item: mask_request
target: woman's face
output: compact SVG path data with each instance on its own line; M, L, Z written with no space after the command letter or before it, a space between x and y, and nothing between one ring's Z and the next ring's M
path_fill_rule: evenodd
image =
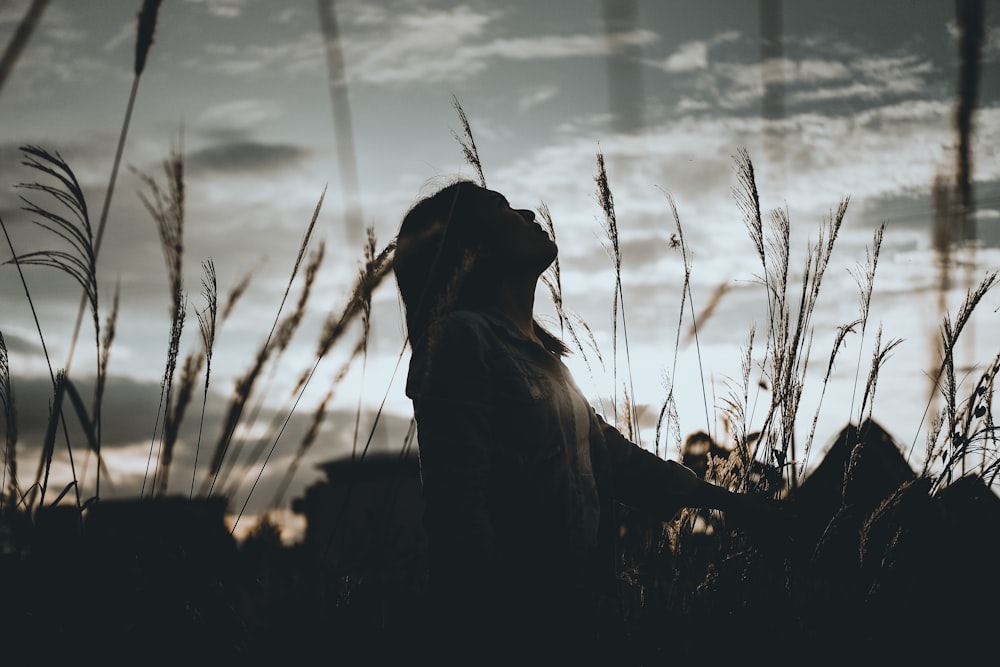
M518 267L538 275L545 271L557 256L557 246L544 229L535 222L535 212L525 209L513 209L503 194L482 187L477 193L476 211L483 234L483 248L489 257L497 261L498 267Z

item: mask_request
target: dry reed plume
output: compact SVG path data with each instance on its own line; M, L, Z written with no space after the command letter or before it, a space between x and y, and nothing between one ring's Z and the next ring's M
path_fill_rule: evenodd
M179 422L190 396L190 385L197 370L193 361L186 362L182 370L182 389L178 405L173 403L174 380L187 308L183 285L183 271L185 207L185 189L183 149L179 144L161 164L167 186L161 188L153 177L133 169L149 192L139 192L140 200L155 222L166 267L171 305L171 320L165 368L161 382L161 391L147 465L140 496L144 494L150 466L156 452L151 488L151 493L162 495L166 491ZM155 446L159 436L159 450Z
M154 37L158 14L162 0L144 0L137 18L137 34L132 83L110 175L96 231L96 237L94 241L94 255L95 261L102 245L115 188L140 81ZM68 371L72 363L87 296L85 292L79 307L65 367Z
M205 482L205 494L210 496L213 492L232 440L260 373L276 348L272 343L276 331L282 321L281 314L307 249L326 194L326 188L324 187L302 239L290 276L270 330L267 337L259 349L250 368L236 380L220 435L215 448Z
M2 475L0 475L0 512L1 514L11 500L16 507L17 500L21 495L21 490L18 482L17 467L17 428L15 400L10 379L9 355L5 339L0 331L0 412L4 419L4 455Z
M18 188L43 194L50 204L47 208L22 195L23 210L32 216L32 222L62 242L61 247L16 254L8 237L13 256L10 262L17 265L29 304L34 315L34 305L21 267L35 265L54 268L71 277L83 290L84 303L89 305L93 324L96 355L96 388L103 388L102 372L107 366L102 354L97 271L97 251L85 197L74 172L58 153L51 153L37 146L28 145L21 148L24 155L23 165L53 180L55 185L39 182L19 183ZM100 498L101 446L101 406L95 394L92 416L80 423L87 431L88 440L95 448L98 464L95 497ZM62 400L65 394L65 380L60 383L53 371L36 314L35 320L55 389L62 385L63 389L56 391L51 420L61 422ZM41 489L40 504L44 498L46 483L42 483L43 467L46 479L54 451L44 451L32 489ZM75 491L78 505L80 498L75 462L65 423L63 429L72 476L70 484ZM57 429L54 423L51 428L53 435Z
M202 407L201 412L190 486L189 498L193 498L201 445L207 401L211 375L211 366L218 324L218 288L216 271L213 260L209 259L202 263L205 276L202 280L202 295L206 303L204 310L196 312L204 353L205 377L203 387Z

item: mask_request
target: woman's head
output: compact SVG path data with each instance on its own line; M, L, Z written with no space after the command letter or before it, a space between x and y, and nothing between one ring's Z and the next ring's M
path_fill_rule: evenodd
M558 250L551 238L534 220L534 212L524 209L512 209L502 194L463 180L454 183L421 200L405 215L398 233L394 264L395 277L406 309L407 327L412 340L424 331L435 314L452 309L480 306L501 282L507 280L536 280L555 259Z

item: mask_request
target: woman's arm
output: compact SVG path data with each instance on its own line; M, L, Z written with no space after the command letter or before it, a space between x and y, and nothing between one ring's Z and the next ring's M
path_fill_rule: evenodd
M690 469L675 461L665 460L643 449L626 438L620 432L597 415L607 449L607 455L614 477L617 498L626 504L651 513L664 520L671 520L680 508L695 508L720 510L738 519L747 519L774 512L773 502L751 494L734 492L701 479Z

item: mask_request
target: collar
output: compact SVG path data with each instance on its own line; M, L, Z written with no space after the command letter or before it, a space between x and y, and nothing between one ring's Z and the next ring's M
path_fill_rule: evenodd
M487 321L495 331L517 341L539 347L537 342L529 338L515 325L511 319L498 310L493 308L483 308L475 310L467 311L477 314Z

